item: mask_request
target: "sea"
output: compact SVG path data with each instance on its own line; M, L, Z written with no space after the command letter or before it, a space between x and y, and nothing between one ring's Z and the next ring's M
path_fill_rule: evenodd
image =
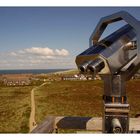
M0 74L45 74L57 72L62 71L66 71L71 69L21 69L19 70L0 70Z

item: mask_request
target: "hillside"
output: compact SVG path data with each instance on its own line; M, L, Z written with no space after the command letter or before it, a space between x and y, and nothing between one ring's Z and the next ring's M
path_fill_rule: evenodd
M45 117L50 115L59 116L91 116L95 117L102 116L102 104L103 86L103 82L101 81L97 80L95 81L55 81L48 84L39 89L35 92L36 108L36 119L38 123L42 121ZM140 101L139 103L140 95L140 90L139 86L140 84L140 80L132 80L127 83L127 89L128 101L130 104L131 108L130 115L131 117L135 117L136 114L140 113Z

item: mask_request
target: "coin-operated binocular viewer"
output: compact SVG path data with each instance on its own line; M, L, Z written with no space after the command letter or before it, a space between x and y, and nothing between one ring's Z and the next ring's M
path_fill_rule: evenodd
M123 11L111 15L103 18L99 22L91 36L89 41L90 47L76 57L76 63L81 73L86 74L90 74L94 75L99 74L104 82L104 92L103 99L104 103L103 120L103 133L129 133L129 113L130 107L127 101L126 91L125 85L127 80L128 80L139 70L140 66L140 22L128 13ZM115 22L119 21L124 20L127 24L122 27L108 36L101 40L99 40L102 34L108 25Z

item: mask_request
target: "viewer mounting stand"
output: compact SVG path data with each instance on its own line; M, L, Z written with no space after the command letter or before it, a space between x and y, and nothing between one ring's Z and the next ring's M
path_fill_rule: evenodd
M123 11L117 13L101 18L94 31L90 37L89 42L89 48L80 54L76 58L76 63L81 73L86 74L90 74L94 75L99 74L104 82L104 92L103 99L104 103L103 116L103 133L129 133L129 113L130 107L127 101L126 89L125 87L126 81L130 79L140 68L140 22L128 13ZM108 25L115 22L119 21L124 20L127 24L103 39L101 41L99 40L102 34L105 30Z

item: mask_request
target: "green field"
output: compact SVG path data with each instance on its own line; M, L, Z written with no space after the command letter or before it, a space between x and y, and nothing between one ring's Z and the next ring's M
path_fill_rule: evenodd
M91 116L95 117L102 116L102 104L103 86L103 82L98 80L94 81L53 81L49 82L45 85L35 90L36 115L36 121L38 124L44 120L48 116ZM0 133L29 133L29 120L31 108L30 107L30 93L33 87L34 86L27 86L23 87L0 87ZM140 80L132 80L127 83L127 88L128 100L131 106L130 116L134 118L136 114L140 114Z
M30 92L33 87L31 86L27 86L23 87L0 87L0 133L27 133L29 130L29 124L30 108Z
M95 117L103 115L102 114L102 103L103 85L102 81L56 81L50 83L52 84L48 84L39 89L35 92L36 110L36 119L39 124L47 116L51 115L58 116L91 116ZM140 97L140 89L139 84L140 86L140 80L132 80L127 83L127 93L129 98L128 100L131 106L130 116L134 118L137 113L140 113L140 101L139 103Z

